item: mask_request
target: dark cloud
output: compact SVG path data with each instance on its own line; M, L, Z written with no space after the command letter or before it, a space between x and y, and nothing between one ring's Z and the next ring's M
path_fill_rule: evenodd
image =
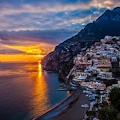
M10 54L25 54L25 52L13 49L10 49L6 48L8 49L3 48L5 49L0 49L0 54L7 54L5 55Z
M72 23L81 24L86 24L96 19L94 18L97 17L102 13L109 7L111 8L115 5L111 3L115 3L120 6L120 2L117 0L115 0L115 2L112 0L99 0L96 2L93 0L51 0L49 3L49 0L1 0L0 3L1 7L0 8L0 16L1 14L0 23L0 30L18 30L16 31L23 30L47 30L64 29L68 29L68 26L71 26ZM119 4L117 4L118 1ZM50 5L51 3L52 5L52 6ZM76 27L78 26L73 26ZM87 17L87 21L86 19Z
M27 3L32 4L45 3L54 3L58 2L64 4L68 4L73 3L71 4L78 2L88 2L92 0L49 0L51 1L47 0L1 0L0 3L4 3L17 4L17 3L21 4L19 3L24 4L29 4Z
M16 42L12 42L9 40L17 41L15 40L20 41L26 41L41 42L53 44L57 44L64 40L72 35L76 34L78 32L72 31L71 31L63 29L59 29L57 30L45 30L41 31L43 30L39 31L41 30L28 31L30 30L26 31L17 31L19 32L13 31L10 32L6 31L1 31L0 34L0 39L2 39L2 41L0 41L0 43L5 44L12 45L17 44Z
M116 5L120 5L120 1L118 0L96 0L98 1L92 0L0 0L0 30L0 39L2 39L1 43L3 44L7 43L8 44L18 44L14 41L30 41L42 42L46 43L55 44L55 45L72 36L78 32L88 23L93 21L105 11L106 9L115 7ZM13 39L14 42L9 41Z

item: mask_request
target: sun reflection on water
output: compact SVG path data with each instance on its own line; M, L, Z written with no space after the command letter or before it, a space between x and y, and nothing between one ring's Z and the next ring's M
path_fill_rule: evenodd
M2 109L3 107L3 112L1 114L5 115L5 119L6 117L10 120L19 118L22 119L22 118L25 120L31 120L38 117L47 111L56 104L62 100L67 96L65 91L57 91L60 82L58 80L58 74L51 72L43 71L42 68L40 60L39 62L28 62L22 63L24 62L16 63L7 63L2 62L0 65L0 90L2 91L0 94L1 98L0 101L1 111ZM5 107L6 104L9 107ZM13 108L15 109L10 109ZM9 111L9 116L8 114Z
M38 64L38 76L39 80L42 75L42 70L41 61L39 61Z
M40 61L38 63L38 77L37 77L35 82L34 85L34 93L35 97L32 102L33 106L35 106L35 109L31 112L34 114L36 114L36 116L39 115L48 109L49 106L47 106L48 100L49 102L48 95L48 87L43 74L42 67Z

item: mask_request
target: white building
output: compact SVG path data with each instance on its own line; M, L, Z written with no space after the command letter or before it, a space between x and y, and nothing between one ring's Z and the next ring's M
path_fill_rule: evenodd
M112 39L112 36L107 36L109 35L105 36L105 38L103 39L107 40Z

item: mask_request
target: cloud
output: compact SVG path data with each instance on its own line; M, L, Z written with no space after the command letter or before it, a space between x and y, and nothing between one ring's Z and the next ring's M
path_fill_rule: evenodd
M61 29L57 30L40 30L42 31L38 30L30 31L29 30L25 31L1 31L0 34L0 48L2 47L6 47L1 50L0 54L4 54L6 53L10 54L14 53L20 53L24 52L26 54L34 55L36 54L40 54L44 55L47 54L54 49L55 46L66 39L66 37L71 37L71 34L76 34L72 31ZM14 51L17 50L16 52ZM6 49L7 47L7 51ZM23 52L20 52L21 51Z
M120 1L118 0L0 0L0 50L0 54L38 54L36 53L46 54L54 48L54 47L68 38L74 35L80 31L87 24L95 20L107 9L112 9L115 7L120 6Z
M68 29L68 25L72 27L71 28L69 27L69 31L71 29L75 30L77 26L77 24L81 24L81 26L90 22L94 20L103 13L106 9L116 7L116 5L120 6L120 1L118 0L72 0L59 0L61 1L55 0L51 0L51 2L50 2L47 0L40 0L42 1L34 0L16 0L18 1L12 0L4 0L0 1L0 24L0 29L1 31L4 30L12 31L13 30L17 31L22 30L47 30L64 29ZM73 27L72 24L75 23L76 23L76 27L75 24ZM78 30L77 28L78 31L83 27L79 27L81 28Z
M2 49L4 50L0 50L0 54L25 54L23 53L25 52L21 51L10 49L6 50L8 49Z
M88 23L93 21L99 16L108 8L112 8L116 6L117 5L115 4L120 5L120 1L118 0L88 0L51 0L51 3L47 0L40 0L42 1L34 0L1 0L0 3L0 32L0 39L3 39L2 43L7 42L5 43L12 44L17 44L17 42L12 42L9 40L18 41L30 41L43 42L55 45L72 36L81 30Z
M76 34L76 31L71 31L63 29L57 29L55 30L38 30L28 31L30 30L24 31L10 31L12 32L6 31L1 31L0 34L0 39L3 41L0 41L0 43L4 44L5 43L12 44L16 44L18 43L14 41L22 41L20 42L25 41L37 42L42 43L57 44L64 40L72 35ZM11 42L12 41L14 42Z
M25 52L18 50L10 48L3 46L0 44L0 54L7 54L5 55L10 54L25 54Z

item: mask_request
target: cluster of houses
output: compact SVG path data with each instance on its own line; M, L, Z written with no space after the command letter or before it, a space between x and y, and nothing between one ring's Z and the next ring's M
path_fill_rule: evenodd
M74 64L75 64L73 68L70 72L70 75L66 78L70 78L68 77L71 76L74 78L70 81L71 86L79 86L86 87L92 89L94 89L107 90L106 85L103 81L105 80L108 81L113 80L115 79L113 73L109 71L111 71L111 69L115 67L120 68L120 37L114 36L104 36L106 37L99 42L96 42L91 48L87 48L85 51L83 51L74 58Z

